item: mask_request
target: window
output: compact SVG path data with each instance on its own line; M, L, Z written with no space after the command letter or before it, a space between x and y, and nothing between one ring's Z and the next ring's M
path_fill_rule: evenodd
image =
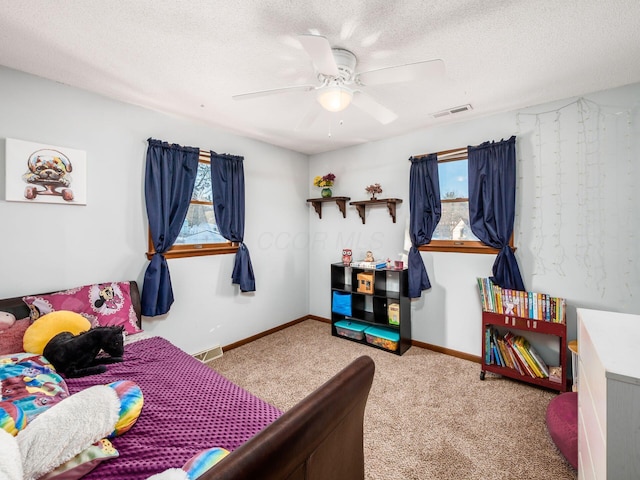
M421 246L418 250L427 251L437 251L467 253L482 253L493 254L498 253L497 249L484 245L471 231L469 216L467 147L446 151L438 152L438 172L441 202L441 217L429 244ZM513 236L510 241L510 246L513 247Z
M225 239L219 232L216 222L213 201L210 160L210 153L200 150L198 169L188 212L181 230L174 244L165 254L165 258L175 258L233 253L237 252L238 246ZM149 234L149 250L146 255L150 259L155 252L152 240Z

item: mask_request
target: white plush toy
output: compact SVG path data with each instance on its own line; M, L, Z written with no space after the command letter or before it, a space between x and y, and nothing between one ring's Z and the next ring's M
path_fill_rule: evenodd
M66 398L41 414L32 421L15 437L0 429L0 451L4 453L5 449L19 454L0 461L0 480L34 480L42 476L73 457L94 443L110 434L113 430L119 418L120 400L115 390L105 385L99 385L87 389ZM54 438L58 441L50 441Z
M41 414L31 422L15 437L0 428L0 480L34 480L46 474L84 450L84 449L113 432L119 418L120 400L115 390L107 385L98 385L86 389L68 397ZM156 480L188 480L187 473L181 469L171 469L150 478Z
M14 437L1 428L0 431L0 480L22 480L35 479L39 468L33 463L38 463L30 460L26 457L24 452L20 450L20 443L19 438L23 431L18 437ZM188 473L181 469L172 468L161 473L149 477L149 480L189 480ZM45 459L49 451L39 452L38 458ZM53 442L41 442L42 444L53 446ZM25 429L29 429L29 424Z
M52 471L100 440L110 435L121 426L123 421L120 417L121 401L115 389L107 385L97 385L81 391L64 399L39 415L28 424L15 437L0 427L0 480L35 480ZM210 448L194 456L195 462L187 462L183 468L171 468L161 473L151 476L148 480L195 480L207 469L230 452L220 448ZM136 421L127 418L127 430Z
M0 332L1 332L8 329L15 323L16 319L14 315L8 312L0 311Z

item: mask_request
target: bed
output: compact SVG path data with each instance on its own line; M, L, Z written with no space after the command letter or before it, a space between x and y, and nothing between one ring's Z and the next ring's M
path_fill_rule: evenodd
M127 337L123 362L110 365L105 373L85 377L65 379L70 396L94 385L104 385L116 380L131 380L139 386L144 395L144 405L135 425L127 433L112 440L120 456L101 463L83 478L90 480L113 478L124 480L141 480L170 468L179 468L198 452L213 447L221 447L231 452L198 478L202 480L251 479L363 480L364 476L363 425L365 408L374 373L374 362L367 356L358 358L288 411L282 412L236 385L162 338L136 333ZM10 312L18 319L28 318L30 310L20 297L0 299L0 312ZM137 325L141 325L139 290L134 280L128 283L131 303Z

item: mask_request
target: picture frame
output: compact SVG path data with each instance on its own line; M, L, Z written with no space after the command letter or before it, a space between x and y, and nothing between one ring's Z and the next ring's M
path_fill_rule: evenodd
M86 152L68 147L58 146L23 140L7 138L5 144L5 199L9 201L33 203L49 203L71 205L86 205L87 201L86 169Z

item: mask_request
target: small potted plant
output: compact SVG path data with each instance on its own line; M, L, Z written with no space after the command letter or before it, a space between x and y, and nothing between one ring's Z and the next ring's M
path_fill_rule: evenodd
M365 190L371 197L371 200L377 200L376 196L377 194L381 194L383 191L380 184L379 183L375 183L366 187Z
M334 183L336 177L333 173L329 173L323 176L316 176L313 181L313 185L317 187L322 188L321 192L321 196L326 198L332 196L332 192L330 187L332 187Z

